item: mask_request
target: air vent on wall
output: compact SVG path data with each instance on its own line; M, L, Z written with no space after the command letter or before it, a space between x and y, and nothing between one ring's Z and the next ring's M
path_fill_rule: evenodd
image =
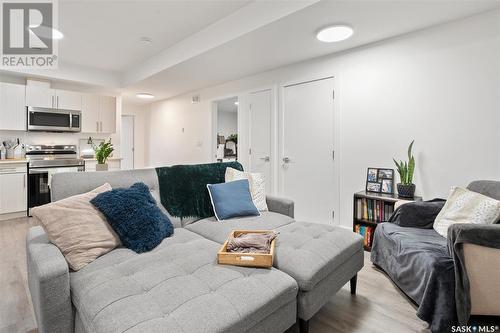
M199 95L196 95L192 96L192 102L193 104L201 102L200 101L200 97Z

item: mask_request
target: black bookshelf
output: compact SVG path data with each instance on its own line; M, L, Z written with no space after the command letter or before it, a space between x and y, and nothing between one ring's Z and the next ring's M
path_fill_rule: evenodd
M410 199L406 198L400 198L397 194L375 193L361 191L354 194L353 203L353 231L359 233L365 238L364 249L367 251L371 251L371 243L372 245L374 231L378 224L386 222L394 211L394 207L397 202L402 200L407 201L419 201L423 198L416 196Z

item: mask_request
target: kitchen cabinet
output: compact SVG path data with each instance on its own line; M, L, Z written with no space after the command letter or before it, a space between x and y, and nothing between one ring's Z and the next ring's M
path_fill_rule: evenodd
M26 106L73 110L82 110L82 94L71 91L52 89L46 86L30 85L26 85Z
M0 214L7 214L25 211L27 208L27 182L26 163L21 164L4 164L0 165Z
M99 133L99 95L84 94L82 97L82 132L87 133Z
M82 97L82 132L87 133L116 133L116 98L108 96L100 96L87 94Z
M54 108L54 99L55 91L49 87L33 85L31 86L27 85L26 88L26 106L42 107L47 108Z
M61 90L55 90L55 98L56 108L60 109L71 110L82 110L82 94L77 92Z
M100 131L103 133L116 133L116 101L115 97L105 96L99 96L100 116Z
M26 114L27 114L25 106L25 86L16 84L4 83L0 83L0 130L18 130L22 131L26 130Z

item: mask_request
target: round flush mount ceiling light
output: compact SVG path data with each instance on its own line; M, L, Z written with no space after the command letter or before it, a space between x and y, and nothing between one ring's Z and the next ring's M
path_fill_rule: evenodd
M318 31L316 36L318 40L329 43L332 42L337 42L345 40L349 38L353 35L353 29L346 25L334 25L332 26L326 27Z
M234 105L237 105L235 106L239 105L239 103L237 100L235 103L234 101Z
M138 93L137 92L136 97L143 99L153 99L155 96L149 93Z

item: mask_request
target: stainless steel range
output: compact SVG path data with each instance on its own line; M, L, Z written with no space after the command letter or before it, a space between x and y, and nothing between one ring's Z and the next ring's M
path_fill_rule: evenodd
M76 172L85 171L85 160L78 158L77 145L28 145L26 151L26 157L28 160L28 215L30 215L30 209L37 206L45 204L50 202L50 181L53 174L60 172Z

